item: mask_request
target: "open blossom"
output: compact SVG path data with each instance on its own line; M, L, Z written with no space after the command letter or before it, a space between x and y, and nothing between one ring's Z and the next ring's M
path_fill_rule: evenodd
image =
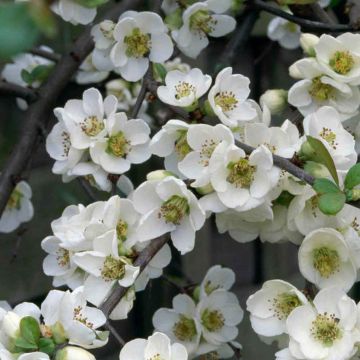
M289 350L292 356L296 359L333 360L344 360L349 359L355 354L355 345L359 340L359 332L356 326L356 316L354 316L357 310L355 302L351 299L342 291L338 288L334 287L330 287L322 290L316 295L312 303L308 303L298 307L292 311L287 320L287 329L290 337Z
M76 75L76 82L79 84L87 84L96 83L100 82L104 80L109 76L109 72L107 71L101 71L96 68L93 63L91 55L88 55L80 66L78 71Z
M328 75L324 74L323 70L315 58L304 58L291 65L296 68L299 73L300 80L289 89L288 96L288 100L291 105L296 106L303 115L308 115L316 111L323 106L331 106L339 112L342 120L348 119L357 114L360 102L360 92L357 86L352 86L333 78Z
M300 26L287 20L280 17L274 17L270 22L268 26L267 33L268 37L272 40L278 42L283 48L292 50L298 48L300 45L300 39L301 31Z
M84 25L91 23L94 19L97 12L96 8L85 7L81 5L77 2L73 0L57 0L52 6L52 10L58 15L65 21L72 23L74 26L79 24Z
M113 31L113 35L115 43L111 50L110 57L113 64L124 79L128 81L138 81L144 76L149 66L149 62L161 63L169 59L173 52L173 45L171 39L167 33L167 29L160 16L152 12L146 12L126 11L120 18Z
M319 139L324 145L329 152L333 159L337 170L347 170L357 162L357 154L355 150L355 142L354 138L343 126L338 112L334 108L326 106L321 108L314 113L305 117L303 124L305 134Z
M360 85L360 48L359 44L360 34L345 33L335 38L330 35L324 34L320 37L319 42L314 46L316 58L320 66L324 73L337 81L349 84L350 85Z
M194 68L185 73L179 70L172 70L167 73L165 79L165 85L158 86L157 92L159 99L165 103L174 106L185 107L196 106L198 99L208 91L212 81L211 76L203 74L201 70L197 68Z
M238 126L239 123L246 121L253 120L257 115L256 110L251 102L247 99L250 93L250 87L249 89L250 80L246 77L240 74L232 74L232 67L228 67L224 69L217 75L214 86L210 89L208 97L209 104L216 115L224 125L234 128Z
M327 228L323 228L314 231L307 235L301 244L298 255L299 259L299 266L301 274L308 280L321 289L331 286L337 286L345 291L349 290L355 282L357 277L356 267L351 255L351 251L341 233L333 229Z
M247 305L247 309L250 313L250 319L252 327L257 334L268 337L277 336L287 332L286 327L286 320L293 310L299 306L309 303L304 294L291 284L281 280L269 280L263 284L261 289L249 297L246 303Z
M150 240L169 232L174 245L183 255L192 250L195 244L195 232L199 230L204 224L205 220L205 214L194 194L187 189L184 182L174 177L170 176L163 180L157 181L147 181L142 184L134 191L133 195L134 207L143 215L138 228L139 241L145 241Z
M119 360L143 360L154 359L179 360L188 360L188 355L186 349L183 345L176 343L171 344L170 339L164 333L156 332L147 339L142 339L138 338L130 341L123 346L120 352Z
M218 0L206 0L208 1L197 2L188 7L183 13L182 17L183 23L181 28L172 32L172 36L177 44L178 48L186 55L195 59L205 47L206 48L209 43L208 36L215 37L222 37L234 30L236 25L236 21L233 17L222 14L230 8L231 4L231 0L216 1Z
M83 288L80 287L72 292L68 291L65 292L57 290L50 291L41 306L41 312L45 325L49 327L57 327L63 330L63 337L67 339L70 344L81 346L85 348L95 348L103 346L107 343L107 336L104 337L102 332L97 329L105 324L106 318L101 310L88 306L83 292Z
M216 148L220 143L225 142L229 145L234 143L234 138L231 131L224 125L220 124L213 126L202 124L197 124L190 126L190 127L186 135L186 142L191 149L178 164L178 168L181 173L188 178L196 180L191 183L191 187L200 187L208 185L210 181L210 176L209 165L211 157Z
M34 212L33 206L31 201L32 193L31 187L24 181L20 181L16 186L12 192L9 198L3 213L0 218L0 233L8 233L13 231L19 227L22 223L30 221L32 219Z
M279 169L273 166L273 161L271 153L266 147L262 145L255 149L248 157L243 150L233 145L228 146L225 142L217 147L210 161L210 177L211 183L221 203L227 207L233 209L240 211L244 211L258 206L265 202L267 196L270 191L276 184L279 178Z

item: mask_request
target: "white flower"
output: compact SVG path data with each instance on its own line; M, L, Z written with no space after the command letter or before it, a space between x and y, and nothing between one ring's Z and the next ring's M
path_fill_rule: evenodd
M40 352L23 353L19 355L11 353L5 349L0 349L0 359L3 360L48 360L50 359L48 355L44 353Z
M188 360L188 355L186 349L183 345L176 343L171 344L170 340L164 333L156 332L147 339L142 339L138 338L131 341L125 344L121 350L119 360L153 360L157 359L174 360Z
M128 120L125 113L117 113L106 122L105 127L107 135L93 144L90 150L90 154L93 161L101 166L106 172L117 174L121 174L129 170L132 163L141 163L147 160L151 156L148 144L150 140L149 136L150 132L149 126L142 119L134 119Z
M68 291L65 292L57 290L51 290L41 305L41 311L45 325L50 327L59 324L63 327L65 337L69 340L69 344L76 345L86 348L94 348L102 346L107 343L107 337L103 336L102 332L97 329L105 324L106 318L101 310L87 306L86 300L84 294L83 287L80 287L72 292Z
M16 56L12 59L13 62L5 65L2 71L1 75L3 79L10 83L25 87L29 86L22 77L21 73L24 70L30 73L39 65L51 65L54 63L49 60L42 57L26 53L24 54L20 54ZM26 101L20 98L16 98L18 107L22 110L26 110L28 105ZM42 84L38 81L36 81L31 84L31 87L37 88ZM45 51L52 52L52 49L45 46L41 46L40 49Z
M11 232L18 228L22 223L30 221L32 219L34 212L33 206L31 202L32 192L31 188L26 181L20 181L16 186L12 192L9 198L6 206L0 218L0 232L7 233Z
M171 238L175 247L183 254L187 253L193 249L195 244L195 232L203 226L205 221L205 214L199 204L197 199L194 194L187 189L185 183L174 177L170 176L161 181L147 181L140 185L133 193L133 200L135 208L143 215L138 228L139 241L145 241L150 240L169 232L171 233Z
M274 360L296 360L296 358L292 356L289 349L288 348L284 348L286 349L281 350L276 353L275 352L276 359Z
M212 81L211 76L203 74L201 70L197 68L195 68L186 73L179 70L172 70L167 73L165 79L165 86L159 86L157 90L157 94L160 100L167 104L182 107L196 107L198 99L208 91Z
M298 61L291 66L299 72L297 77L301 79L291 87L288 93L288 100L291 105L296 106L304 116L311 114L317 110L322 106L333 106L340 114L342 121L356 115L360 104L360 92L358 87L349 85L334 79L329 76L324 74L322 68L314 58L307 58Z
M190 65L186 63L184 63L180 57L176 57L167 61L163 64L167 72L175 70L177 70L181 71L185 73L188 73L191 69Z
M316 296L312 304L310 303L298 307L292 311L287 320L287 329L290 337L289 348L291 354L297 359L330 360L343 360L350 359L355 352L355 344L359 339L359 335L355 327L356 323L356 303L351 299L342 291L334 286L320 291Z
M172 303L173 309L161 308L156 311L153 317L153 324L156 331L160 331L166 334L172 342L176 342L185 346L190 357L194 356L199 345L201 334L201 327L199 321L196 317L196 305L192 298L184 294L179 294L173 298Z
M113 95L117 98L118 102L118 110L124 111L128 111L130 108L134 103L134 98L131 92L130 88L129 83L122 79L116 79L106 83L105 88L106 86L106 91L107 95Z
M209 296L203 298L199 303L197 307L198 319L199 317L202 329L202 337L209 343L215 345L220 345L235 339L238 333L237 325L240 323L243 317L243 311L238 302L237 298L234 294L221 289L213 291Z
M116 24L113 21L109 20L105 20L97 24L91 28L91 34L94 40L95 44L95 48L100 50L104 50L108 49L114 44L115 40L113 36L113 32Z
M283 48L292 50L298 48L300 44L300 39L301 31L300 26L287 20L280 17L274 17L270 22L268 26L267 33L268 37L272 40L278 42Z
M202 124L196 124L191 126L187 132L186 139L187 143L193 151L190 151L178 164L178 168L183 175L190 179L196 179L191 184L192 187L201 187L209 184L210 180L209 162L214 151L220 143L225 142L229 145L234 143L234 138L231 131L228 128L221 124L213 126Z
M341 122L339 114L334 108L326 106L321 108L314 113L304 118L303 125L305 134L319 139L324 145L329 152L333 159L336 167L339 170L347 170L357 162L357 154L355 150L355 141L353 136L349 132L345 130Z
M187 132L190 127L190 125L180 120L170 119L153 137L149 145L151 153L165 158L165 169L177 175L181 175L182 176L178 168L179 161L183 160L187 154L192 150L187 142Z
M173 45L171 39L167 33L167 29L163 22L161 17L155 13L149 12L144 12L126 11L120 18L114 29L113 36L115 40L115 44L111 51L110 58L117 70L126 81L138 81L144 76L149 66L149 61L157 63L161 63L169 59L173 52Z
M132 310L134 302L136 297L135 295L135 291L133 287L132 287L127 290L125 294L121 299L120 301L115 307L111 313L109 317L112 320L122 320L127 318L128 317L128 313Z
M101 303L111 290L113 286L117 283L121 286L128 287L133 284L140 271L139 267L133 266L131 260L125 256L119 255L118 236L116 230L110 230L104 234L96 237L93 243L93 250L76 253L73 257L73 262L89 274L84 283L84 293L87 300L97 306Z
M56 355L56 359L59 360L74 360L72 359L81 360L96 360L96 358L92 354L85 350L81 348L72 346L66 346L66 347L58 351Z
M232 74L232 67L228 67L224 69L217 75L214 86L210 90L208 96L208 100L211 107L222 123L230 127L237 127L241 122L253 120L257 116L257 112L252 103L247 99L250 93L250 87L249 89L250 80L246 77L240 74Z
M266 147L262 145L256 149L247 157L243 150L233 145L228 146L226 143L222 143L215 150L210 160L210 176L211 184L216 192L219 199L226 207L242 211L248 210L264 203L269 192L276 184L279 178L279 169L273 166L273 161L271 153Z
M74 0L59 0L52 5L52 10L64 20L64 21L72 23L74 26L79 24L84 25L91 23L94 19L97 12L96 8L91 8L82 6Z
M287 333L286 326L286 320L291 313L296 307L307 304L308 301L303 293L302 293L295 287L289 283L281 280L269 280L264 283L261 289L252 295L247 300L247 309L250 313L250 319L252 327L257 334L268 337L276 336Z
M179 4L178 4L177 0L162 0L161 8L167 16L179 8Z
M269 127L262 123L250 123L245 125L244 130L244 142L249 145L256 148L260 145L264 145L266 147L274 154L287 158L292 158L295 152L299 150L301 143L299 137L299 132L296 126L288 120L285 120L281 126L282 127Z
M230 8L231 4L231 0L223 0L219 2L218 0L207 0L209 1L197 2L190 6L184 11L182 16L183 24L179 30L172 31L172 36L177 44L178 48L186 55L195 59L203 49L206 48L209 43L208 36L215 37L221 37L231 32L235 29L236 23L235 19L230 16L221 14Z
M260 99L260 103L267 106L267 107L273 115L274 114L281 113L285 108L287 104L287 91L282 89L272 89L265 91L265 93L261 95Z
M356 267L352 257L351 252L342 234L335 230L330 228L322 228L309 233L304 239L299 249L298 255L300 272L305 278L316 285L320 289L331 286L337 286L347 292L355 282L357 276Z
M113 96L107 96L104 101L100 92L94 88L90 88L83 93L83 100L68 100L63 108L56 108L54 111L55 115L64 122L70 136L70 140L73 147L77 149L85 149L90 147L90 145L102 138L104 138L106 134L105 123L105 118L108 119L114 115L117 107L117 99Z
M80 66L78 71L76 75L76 82L79 84L85 84L96 83L100 82L104 80L109 76L109 72L107 71L99 71L94 65L92 61L92 56L90 55L89 54Z
M360 85L360 48L359 44L360 34L345 33L335 38L326 34L321 35L319 42L314 47L316 55L316 58L324 73L337 81L353 85Z
M214 291L219 289L228 290L234 285L235 281L235 273L231 269L223 267L220 265L213 265L207 272L203 280L200 285L200 299L210 295Z

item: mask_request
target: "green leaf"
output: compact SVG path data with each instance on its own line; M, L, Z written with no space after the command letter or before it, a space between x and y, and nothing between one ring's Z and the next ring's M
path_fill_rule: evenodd
M331 177L331 175L326 167L322 164L312 161L306 161L303 168L305 169L303 170L316 178L326 178Z
M33 69L31 73L31 75L34 83L35 80L36 81L42 82L46 80L53 69L54 66L52 65L39 65Z
M345 178L344 185L346 190L347 189L352 189L356 186L360 184L360 163L357 164L350 168Z
M173 12L166 16L164 20L165 24L169 27L170 30L174 30L178 29L183 25L182 16L182 11L180 7Z
M319 194L336 193L341 193L341 191L337 185L332 181L328 179L322 178L318 179L316 179L313 185L314 190Z
M274 204L282 205L283 206L288 207L290 203L293 199L295 196L290 193L287 191L282 191L282 192L279 196L274 202Z
M161 77L162 82L164 82L167 72L166 68L161 64L159 63L153 63L153 67L155 72L158 76L160 79Z
M306 155L309 160L322 164L328 169L331 175L337 184L339 184L339 181L334 162L331 156L326 148L321 141L311 136L307 136L307 142L311 149L307 148Z
M56 35L57 31L57 26L54 13L51 9L49 5L49 1L45 0L37 0L31 2L31 5L29 9L31 17L40 31L48 37L52 38Z
M335 7L339 5L342 1L343 0L331 0L330 5L328 6L333 7Z
M22 80L24 80L27 84L31 85L32 83L33 82L31 73L25 69L22 69L21 72L21 76Z
M39 30L30 15L28 10L30 5L26 3L5 2L0 4L0 59L4 59L6 60L19 53L29 50L33 46L39 35Z
M108 0L75 0L75 2L82 6L89 8L95 8L104 4L108 2Z
M22 353L22 350L37 350L37 345L33 343L28 341L22 337L20 337L15 340L15 345Z
M324 214L329 215L336 215L343 207L345 203L346 199L344 194L340 192L336 193L328 193L321 195L320 194L318 205L319 208Z
M23 338L28 342L37 345L40 338L41 333L40 329L39 324L36 319L30 316L26 316L21 319L20 324L20 333Z
M40 338L39 343L39 351L42 352L47 353L45 354L51 355L54 353L55 349L55 345L54 341L50 338Z

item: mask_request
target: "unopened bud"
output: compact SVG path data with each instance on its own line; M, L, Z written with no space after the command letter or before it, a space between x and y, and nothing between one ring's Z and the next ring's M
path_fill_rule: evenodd
M312 57L316 56L315 55L315 51L314 49L315 45L319 42L319 37L316 36L316 35L308 33L302 33L300 39L300 44L304 52L308 55Z
M287 104L287 91L286 91L282 89L274 89L270 90L267 90L260 98L260 104L265 104L268 108L270 110L271 114L276 114L282 112Z
M175 176L176 175L171 172L166 170L156 170L147 174L146 178L150 181L153 180L162 180L166 178L167 177L171 176Z
M76 347L72 346L68 346L64 348L57 352L55 360L96 360L96 358L89 352L81 348Z

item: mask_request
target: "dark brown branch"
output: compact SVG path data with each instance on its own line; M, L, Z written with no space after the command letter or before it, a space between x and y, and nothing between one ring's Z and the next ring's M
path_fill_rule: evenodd
M116 340L119 344L120 346L124 346L126 342L124 340L119 334L113 326L109 320L108 320L104 326L111 334Z
M79 184L87 195L90 201L94 202L98 200L90 184L82 177L78 177L77 180Z
M252 0L251 3L256 9L262 10L285 19L290 21L300 26L304 29L311 31L318 32L330 31L331 32L339 32L356 31L352 25L343 24L325 23L325 22L309 20L286 12L277 7L269 4L261 0Z
M140 267L140 272L142 272L152 259L157 253L165 244L169 240L169 236L170 235L166 234L162 236L151 241L149 245L139 254L135 261L133 265ZM108 317L116 306L129 289L120 286L116 286L107 298L100 307L100 308L108 319Z
M38 48L34 48L28 52L34 55L39 56L46 59L50 60L54 62L58 62L61 58L61 55L58 54L53 52L48 51Z
M137 117L142 105L146 95L146 93L148 89L148 82L152 80L153 79L152 64L149 64L149 67L143 79L143 81L135 104L132 111L131 118L134 119Z
M11 83L3 81L1 81L0 84L0 95L13 96L24 99L25 100L29 102L34 102L37 98L37 93L33 89L21 86Z
M70 52L62 56L47 80L38 90L39 97L37 101L30 105L24 116L24 125L20 138L6 162L0 177L0 214L2 213L12 192L26 165L32 155L37 142L39 125L46 127L49 121L52 110L58 97L75 73L81 64L93 49L94 45L90 32L92 27L87 26L84 31L76 41L73 46ZM113 7L105 14L102 18L116 21L121 13L131 8L134 9L141 3L141 0L124 0Z

